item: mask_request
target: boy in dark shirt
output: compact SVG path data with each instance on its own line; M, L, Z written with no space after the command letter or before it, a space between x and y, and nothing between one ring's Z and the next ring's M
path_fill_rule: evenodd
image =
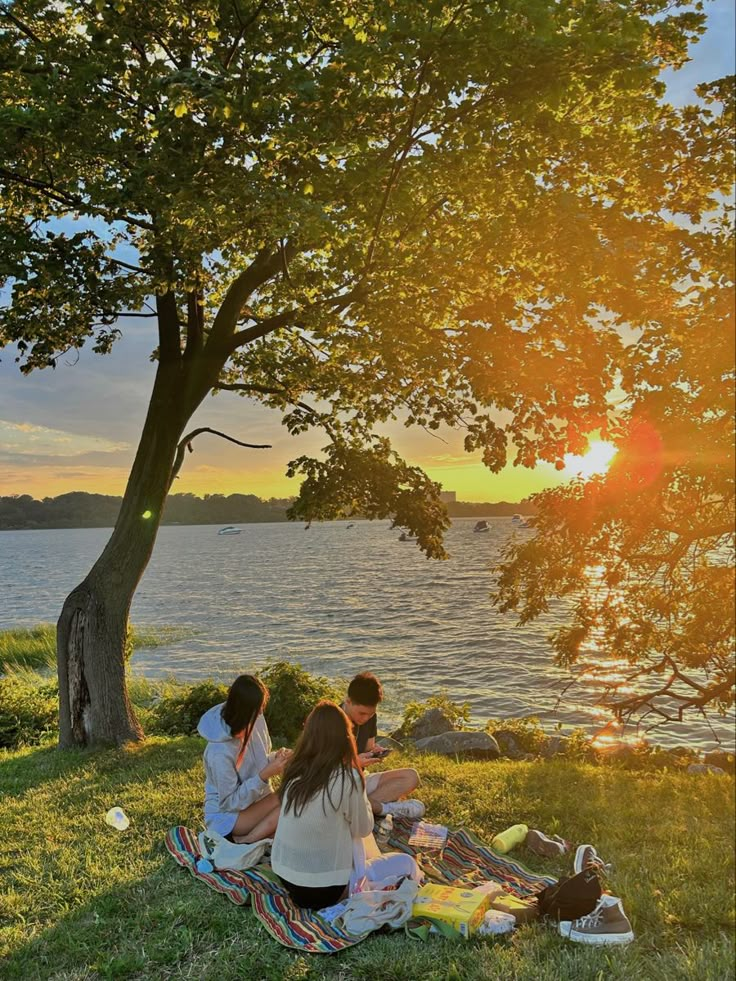
M358 675L351 681L342 707L352 724L360 761L364 768L378 761L376 741L377 731L376 709L383 696L381 684L374 674L365 672ZM419 785L419 776L416 770L408 767L366 775L366 793L376 816L388 814L412 818L421 818L426 810L419 800L398 800L411 792Z

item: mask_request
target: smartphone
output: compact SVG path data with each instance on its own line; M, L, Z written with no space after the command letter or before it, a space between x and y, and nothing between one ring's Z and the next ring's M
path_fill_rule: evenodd
M382 759L386 757L391 751L391 749L378 746L374 748L372 752L373 759Z

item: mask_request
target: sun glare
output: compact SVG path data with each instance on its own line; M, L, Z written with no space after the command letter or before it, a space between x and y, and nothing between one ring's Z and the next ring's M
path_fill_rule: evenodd
M570 454L565 454L565 472L573 476L580 477L586 479L596 475L602 475L607 471L613 458L617 451L616 447L605 441L591 441L587 452L581 456Z

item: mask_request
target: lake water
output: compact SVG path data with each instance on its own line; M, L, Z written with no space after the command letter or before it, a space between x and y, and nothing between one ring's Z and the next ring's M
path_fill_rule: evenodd
M473 534L474 519L455 519L445 541L451 556L447 562L428 561L412 543L401 543L387 522L325 523L310 527L289 523L243 525L240 536L218 536L216 526L162 527L152 560L135 597L130 619L138 626L177 626L185 635L165 646L136 652L132 664L137 673L191 680L213 677L225 681L274 657L298 661L312 672L346 679L361 670L373 670L382 680L387 696L381 712L382 729L400 718L402 705L445 689L455 701L469 701L474 721L533 714L549 725L582 725L594 732L608 717L595 705L601 683L581 682L562 695L571 676L554 666L548 636L565 618L564 603L533 623L517 628L514 616L500 614L490 604L491 568L509 534L529 535L506 518L490 518L490 533ZM66 594L83 578L109 536L109 528L0 532L0 629L56 620ZM653 739L664 744L716 745L709 725L695 720L655 731ZM726 745L733 745L733 724L715 719L713 728Z

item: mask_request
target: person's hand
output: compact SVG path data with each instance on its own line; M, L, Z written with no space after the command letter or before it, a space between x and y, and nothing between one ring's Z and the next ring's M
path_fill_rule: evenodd
M368 751L358 755L358 760L363 768L377 761L376 760L372 751Z
M260 772L259 775L262 781L266 782L272 777L276 776L282 773L288 760L292 754L292 750L285 748L276 751L272 758Z

